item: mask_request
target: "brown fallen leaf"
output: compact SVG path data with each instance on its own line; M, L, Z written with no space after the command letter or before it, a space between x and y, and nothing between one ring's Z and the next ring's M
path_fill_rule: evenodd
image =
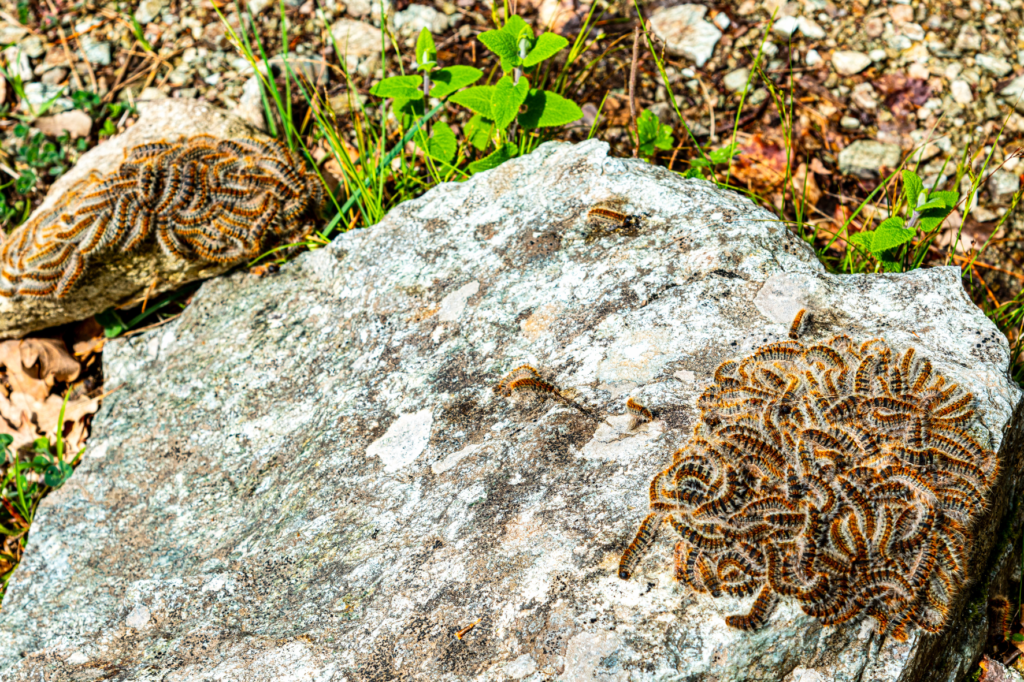
M791 186L795 203L800 204L804 204L806 199L806 206L802 207L803 214L807 214L808 207L816 206L822 195L821 191L813 173L808 173L808 169L807 164L801 163L791 178Z
M784 146L759 135L753 135L737 147L739 154L734 161L733 175L742 182L747 184L753 190L765 195L769 190L784 184L787 159Z

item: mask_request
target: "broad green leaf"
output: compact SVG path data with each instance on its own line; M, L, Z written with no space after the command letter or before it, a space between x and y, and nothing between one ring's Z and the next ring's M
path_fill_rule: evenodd
M518 115L519 109L525 100L529 91L529 82L525 77L521 77L518 84L513 85L513 79L509 76L504 76L494 86L491 99L491 107L492 117L499 130L504 130Z
M0 449L4 449L8 447L12 444L14 439L11 435L4 433L0 433Z
M431 136L427 141L426 152L433 158L449 165L454 158L458 147L455 135L449 126L443 122L439 122L434 125Z
M518 54L518 43L522 38L526 38L532 42L534 37L532 30L529 25L518 15L512 15L506 22L501 31L515 40Z
M945 209L945 203L940 199L931 199L927 201L916 207L915 211L922 212L931 209Z
M426 64L436 63L436 48L430 31L425 26L418 35L415 51L415 59L421 71Z
M904 193L907 199L908 208L912 211L917 209L919 198L923 189L923 184L919 176L911 170L903 170L902 173Z
M489 118L493 118L491 106L491 102L494 86L475 86L458 92L451 97L449 101L466 107L475 113Z
M932 208L921 212L918 225L923 232L928 233L939 227L949 214L951 213L952 209L946 208Z
M61 462L50 465L46 468L44 474L44 484L50 487L57 488L62 486L73 473L73 468L66 462Z
M52 464L51 458L45 457L41 456L43 455L38 455L33 458L32 465L33 470L39 473L43 472L46 468Z
M653 156L656 149L669 149L672 145L671 127L663 126L653 112L645 109L637 120L640 153L647 157Z
M516 39L511 35L503 30L490 30L483 33L478 36L479 40L489 49L501 58L503 71L508 71L519 64L518 48Z
M96 315L95 318L100 325L104 328L104 333L107 338L114 338L121 334L126 328L126 326L117 313L112 308Z
M692 167L683 174L683 178L688 178L706 179L705 172L701 167Z
M897 273L902 271L902 263L898 261L886 259L887 258L880 258L879 261L884 271L889 272Z
M532 89L525 101L526 111L519 115L518 122L526 130L542 127L552 127L564 125L581 119L583 115L579 107L573 102L553 92Z
M874 231L863 231L849 235L848 240L849 243L859 246L869 251L874 237Z
M928 197L928 202L930 203L936 200L942 201L945 207L951 210L955 208L959 200L959 193L956 191L937 191L929 193Z
M904 222L902 218L894 216L883 221L875 231L870 247L872 253L876 255L893 248L900 246L913 238L917 231L904 229Z
M472 146L481 152L487 148L492 142L495 132L495 126L494 122L478 114L474 114L472 118L467 122L463 129L463 133Z
M33 443L33 451L37 453L48 455L51 454L48 437L40 437L42 438L35 439Z
M483 76L483 72L475 68L466 66L452 66L439 69L431 73L431 79L434 85L430 92L432 97L443 98L460 89L477 81Z
M729 162L734 157L739 155L740 151L735 148L735 143L711 151L708 155L710 161L715 164L720 164ZM671 130L671 126L664 126L670 130Z
M469 164L469 170L474 174L497 167L506 161L515 157L516 149L515 145L507 143L485 158Z
M411 100L423 98L423 92L419 89L423 78L413 75L407 76L397 76L386 78L373 86L370 90L370 94L384 98L407 99Z
M568 40L563 37L553 33L548 32L543 34L538 37L533 47L529 52L523 62L523 67L531 67L549 58L565 48L568 44Z
M403 130L410 128L424 113L424 104L425 100L422 98L412 99L397 98L392 101L393 112L400 125Z

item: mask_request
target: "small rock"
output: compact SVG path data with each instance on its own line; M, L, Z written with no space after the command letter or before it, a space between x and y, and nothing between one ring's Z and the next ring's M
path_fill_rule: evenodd
M788 16L784 16L776 20L772 28L772 33L779 38L785 41L790 40L793 34L799 27L799 22L796 17Z
M29 33L28 29L22 26L0 21L0 44L9 45L16 43Z
M748 81L750 73L749 69L744 67L735 70L727 74L723 79L722 83L729 92L736 92L742 90L746 85Z
M863 83L856 86L852 89L851 98L854 104L864 111L873 111L877 108L878 102L876 92L871 83Z
M278 4L272 0L248 0L247 7L250 13L254 15L258 14L272 5Z
M63 82L68 75L67 69L61 68L56 68L45 72L40 79L42 83L51 86L57 86Z
M883 62L887 60L888 56L885 50L878 48L879 49L874 49L869 52L868 55L872 62L875 63Z
M33 59L37 59L45 53L45 47L42 39L36 36L31 36L19 42L18 46L22 53Z
M851 76L859 73L868 67L873 62L870 56L862 52L852 51L838 51L833 53L831 61L834 68L840 75Z
M712 23L722 31L726 31L731 24L731 22L729 18L724 12L720 12L713 18Z
M889 6L889 15L893 22L898 25L914 21L914 8L908 5L897 5Z
M992 173L987 182L987 186L990 198L992 203L997 206L1004 206L1009 204L1013 196L1020 188L1021 182L1017 174L1004 169L999 169Z
M900 162L902 155L900 145L879 142L872 140L858 140L843 149L838 156L838 164L840 172L844 175L852 175L869 180L879 179L881 168L894 169Z
M840 125L843 129L848 130L858 130L861 126L861 122L857 118L849 116L843 116L840 121Z
M85 58L91 63L105 66L111 64L111 46L109 42L105 41L98 41L94 39L88 34L81 36L82 46Z
M331 26L331 33L334 41L345 57L347 67L350 72L355 71L363 75L367 75L376 68L379 62L381 46L381 35L380 30L367 23L344 19L340 19Z
M3 55L8 67L9 71L12 76L20 77L23 82L28 82L34 80L35 76L28 55L23 52L16 46L12 46L3 50Z
M982 43L982 36L971 24L965 24L961 29L955 42L954 49L958 52L976 52L981 49Z
M809 67L817 66L823 62L823 60L819 52L814 49L810 49L807 53L805 57L805 64Z
M1024 74L1015 78L1002 88L999 92L1001 96L1014 99L1021 97L1024 92Z
M963 80L958 79L951 82L950 89L953 99L957 103L963 105L970 104L974 99L972 90L969 84Z
M866 35L871 38L877 38L883 34L884 30L884 24L882 20L876 16L866 21L864 28Z
M980 53L975 56L975 61L980 67L1001 78L1006 76L1012 71L1012 67L1008 61L1000 57L984 53Z
M167 95L160 89L154 86L150 86L143 89L135 98L138 101L154 101L167 98Z
M35 108L53 100L49 112L56 113L72 109L74 103L67 97L59 96L66 88L50 86L39 82L32 82L25 85L24 90L25 98L19 107L24 110L30 107Z
M914 43L908 36L901 34L892 34L886 38L886 43L890 49L899 52L909 49Z
M650 25L656 35L664 41L670 53L683 56L694 62L697 67L703 67L713 54L716 45L723 34L717 27L703 19L708 7L691 4L685 4L671 7L657 9L650 18Z
M41 117L35 120L33 124L40 132L52 137L58 137L66 131L72 139L89 136L92 126L92 120L88 113L80 110L73 110L54 115Z
M928 67L924 64L915 62L910 65L907 70L907 74L911 79L927 80L931 75Z
M941 149L936 143L929 143L917 148L917 150L912 153L908 159L908 163L926 163L937 156L941 153Z
M169 0L143 0L139 5L134 14L134 18L141 24L148 24L155 20L163 9L169 4Z
M924 40L926 34L922 26L916 23L907 23L902 27L901 34L905 36L912 41L916 42Z
M410 5L407 9L397 12L394 16L394 28L405 35L418 35L423 28L427 28L434 35L440 34L449 27L449 17L429 5Z
M825 38L827 34L821 26L811 19L805 16L802 16L797 19L799 32L805 37L810 40L821 40Z
M372 13L372 6L369 0L347 0L345 4L345 10L348 15L359 17L366 16Z

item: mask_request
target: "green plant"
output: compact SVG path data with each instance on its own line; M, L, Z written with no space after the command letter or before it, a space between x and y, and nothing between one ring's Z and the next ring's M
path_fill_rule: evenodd
M954 191L927 191L918 175L912 171L904 169L902 173L902 191L891 215L885 219L873 230L864 230L850 235L849 242L859 248L864 255L869 256L877 262L875 269L896 272L919 267L926 254L928 246L934 238L939 227L956 206L960 195ZM917 236L919 229L924 238L915 246L909 243ZM906 218L897 214L905 208Z
M23 123L17 123L14 128L14 135L22 141L14 150L14 157L22 169L19 177L15 181L15 190L21 194L27 194L34 189L39 172L44 172L50 176L55 177L65 173L71 162L68 156L69 149L78 152L85 151L87 141L80 137L74 144L66 132L56 139L52 140L39 131L30 135L30 128Z
M649 160L654 156L657 150L668 150L672 148L673 144L672 126L661 123L653 112L649 110L643 110L637 120L638 151L640 155Z
M729 164L733 158L739 154L734 142L726 146L715 149L707 148L701 157L690 160L690 167L682 176L686 178L700 178L717 183L714 167L724 164Z
M173 291L168 292L156 298L151 302L134 310L134 314L122 316L116 309L112 308L97 314L95 318L104 330L104 335L108 338L115 338L126 332L136 329L143 323L159 313L167 314L169 306L176 305L178 313L185 307L182 299L187 298L199 288L201 282L193 282Z

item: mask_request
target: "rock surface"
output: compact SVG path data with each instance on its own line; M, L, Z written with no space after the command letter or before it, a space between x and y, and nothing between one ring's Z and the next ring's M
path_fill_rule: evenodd
M650 25L655 34L664 41L669 52L686 57L695 63L697 67L701 67L712 57L716 45L722 35L718 27L704 19L708 7L694 4L685 4L667 8L663 7L656 10L650 17Z
M978 532L979 589L1013 569L1016 534L995 531L1020 485L1020 392L1006 378L1009 354L1005 339L964 294L956 267L894 275L838 277L826 274L807 246L749 200L644 163L608 158L606 145L594 141L575 146L553 143L459 185L443 185L399 207L372 229L349 233L264 280L241 273L208 282L179 319L155 332L109 343L103 358L109 384L122 386L102 406L83 465L66 486L43 500L25 557L10 586L0 627L0 662L13 680L89 680L112 675L141 680L713 680L909 682L962 679L987 633L984 609L958 609L945 634L901 644L874 635L871 620L828 629L784 602L766 628L750 635L724 626L723 617L746 603L691 594L671 578L671 541L663 537L629 582L615 576L619 557L647 510L648 483L689 435L695 400L718 363L784 337L797 308L816 314L808 336L883 337L896 352L912 345L949 378L973 390L1005 473L991 515ZM523 362L535 366L598 416L595 420L557 401L514 406L490 390L501 375ZM587 209L601 203L638 216L638 224L619 229L587 221ZM629 432L623 405L631 395L654 411L655 421Z
M166 257L152 241L149 245L131 253L118 255L107 261L94 263L74 290L64 298L23 298L15 300L0 298L0 338L18 338L32 331L87 318L114 305L145 296L148 290L150 297L179 287L188 282L217 275L233 267L208 263L190 263ZM184 135L210 134L216 137L260 136L259 132L239 118L205 103L188 100L164 99L157 102L139 102L140 120L130 129L84 154L72 169L56 181L42 204L33 212L32 217L50 209L69 188L92 172L107 173L119 167L127 149L147 142Z

